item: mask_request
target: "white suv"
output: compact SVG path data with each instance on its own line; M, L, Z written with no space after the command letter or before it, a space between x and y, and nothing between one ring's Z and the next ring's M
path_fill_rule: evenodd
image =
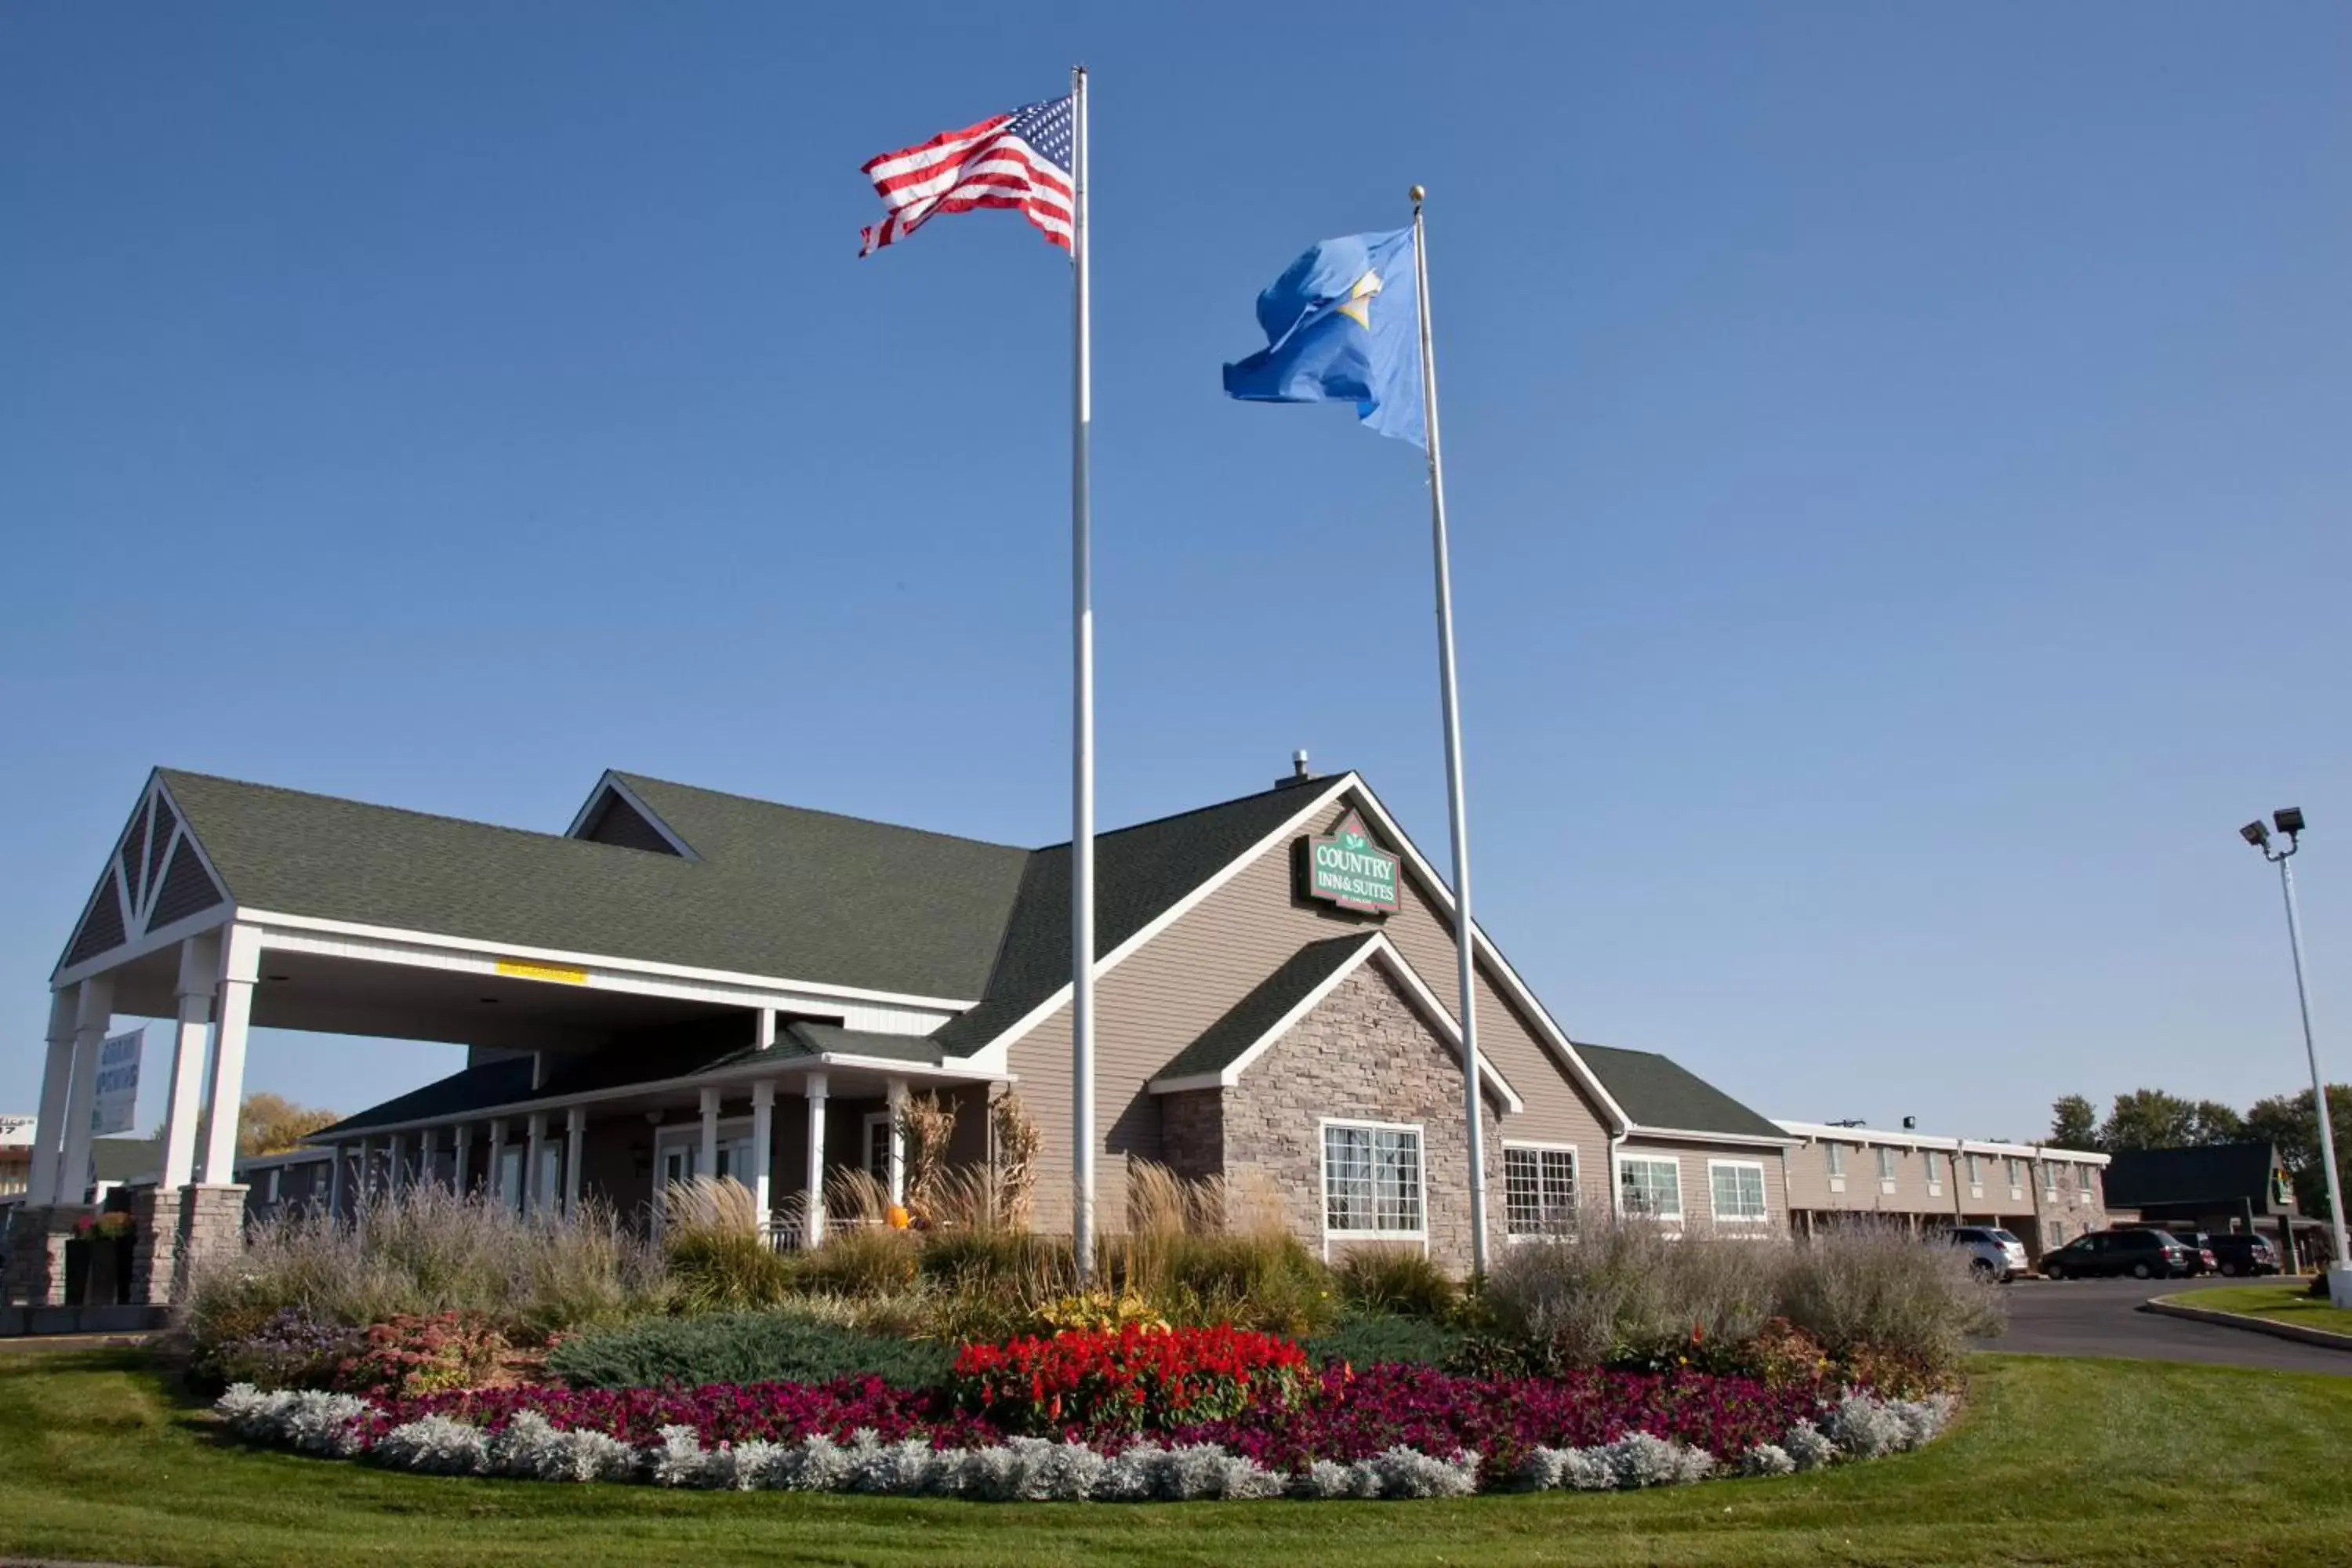
M1970 1271L1979 1277L2004 1282L2025 1275L2029 1270L2029 1262L2024 1246L2017 1237L2004 1228L1971 1226L1954 1226L1947 1235L1949 1244L1963 1250L1969 1256Z

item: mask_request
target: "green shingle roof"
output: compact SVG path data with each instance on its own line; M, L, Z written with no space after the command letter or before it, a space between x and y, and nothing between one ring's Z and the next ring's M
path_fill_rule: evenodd
M1380 938L1377 931L1307 943L1210 1026L1154 1076L1170 1080L1221 1073L1325 981Z
M234 899L245 908L463 936L495 943L667 963L953 1000L982 994L1031 856L1026 850L778 805L634 775L617 775L696 852L694 859L169 770L162 776Z
M1658 1054L1576 1042L1574 1049L1635 1124L1645 1128L1767 1138L1786 1142L1789 1135L1780 1127L1666 1058Z
M473 1066L367 1109L307 1137L305 1143L327 1143L378 1127L457 1117L496 1106L520 1102L531 1097L532 1061L526 1056Z

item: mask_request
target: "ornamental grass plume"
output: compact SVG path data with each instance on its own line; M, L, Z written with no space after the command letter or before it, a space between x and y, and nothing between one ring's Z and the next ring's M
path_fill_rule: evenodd
M688 1312L729 1311L776 1305L791 1293L794 1285L793 1262L776 1251L761 1231L755 1200L748 1188L731 1179L698 1176L686 1182L673 1182L665 1188L662 1240L675 1305Z
M459 1311L481 1313L510 1338L531 1344L564 1329L661 1309L667 1295L660 1258L605 1205L584 1201L573 1215L519 1215L490 1194L460 1196L436 1184L419 1184L397 1192L364 1194L346 1216L299 1205L251 1224L241 1252L198 1261L176 1329L200 1361L222 1344L251 1336L284 1309L299 1308L319 1322L359 1329L399 1316Z

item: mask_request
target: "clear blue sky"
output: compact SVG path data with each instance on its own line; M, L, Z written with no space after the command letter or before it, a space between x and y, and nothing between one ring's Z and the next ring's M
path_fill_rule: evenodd
M1062 89L1071 58L1095 68L1101 801L1114 825L1260 788L1302 744L1323 768L1360 767L1433 855L1445 843L1423 491L1414 453L1332 410L1228 404L1217 365L1255 347L1253 295L1311 239L1403 222L1407 184L1428 184L1482 916L1575 1034L1670 1053L1769 1114L2033 1135L2053 1095L2157 1084L2243 1103L2303 1076L2274 882L2232 832L2254 812L2299 801L2317 826L2303 860L2321 1024L2352 1077L2352 751L2345 696L2352 554L2352 15L2335 5L1357 6L1305 23L1251 7L815 6L546 4L14 5L0 13L0 1110L33 1108L48 970L148 767L160 763L521 826L560 829L604 765L982 837L1040 844L1066 836L1066 268L1013 215L956 216L861 263L865 157ZM288 1037L258 1043L248 1083L348 1110L451 1067L453 1050Z

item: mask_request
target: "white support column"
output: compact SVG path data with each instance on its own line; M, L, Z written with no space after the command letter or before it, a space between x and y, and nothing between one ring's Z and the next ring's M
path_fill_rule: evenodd
M772 1194L772 1172L774 1080L766 1079L752 1085L752 1162L751 1184L755 1215L761 1235L765 1237L770 1234Z
M545 1111L533 1111L528 1117L522 1207L526 1214L537 1214L544 1195L538 1190L547 1142L548 1116Z
M328 1207L331 1215L340 1217L345 1211L348 1200L347 1188L347 1170L350 1155L348 1144L338 1143L332 1146L329 1183Z
M194 1181L214 1000L220 976L218 933L207 931L185 939L180 945L177 987L177 1023L165 1123L165 1154L160 1186L165 1194L173 1194Z
M807 1149L804 1175L805 1208L804 1243L813 1249L823 1243L825 1228L824 1182L825 1168L825 1108L827 1089L827 1077L822 1072L809 1072L804 1082L807 1105Z
M905 1127L908 1096L908 1082L902 1078L886 1079L886 1101L888 1118L888 1134L887 1169L889 1202L895 1205L904 1205L907 1154Z
M232 924L225 937L213 1058L213 1094L202 1179L208 1185L230 1184L235 1182L235 1164L252 995L258 971L259 934L256 927Z
M454 1142L452 1187L457 1195L464 1197L470 1194L471 1162L470 1153L473 1139L473 1124L460 1121L453 1129Z
M719 1119L721 1101L720 1091L717 1087L704 1087L699 1092L700 1140L697 1174L706 1179L716 1179L719 1142Z
M47 1056L26 1198L28 1207L47 1206L57 1201L64 1135L74 1062L75 1026L79 1000L77 986L52 990L47 1037Z
M72 1206L85 1202L89 1178L95 1104L95 1079L100 1053L111 1016L112 982L109 975L97 975L81 982L77 1001L72 1079L67 1104L63 1156L59 1168L55 1201Z
M586 1124L585 1106L575 1105L568 1108L566 1121L566 1145L564 1158L564 1189L563 1212L568 1217L576 1215L582 1190L582 1167L584 1155L584 1138Z
M507 1119L500 1117L490 1119L488 1130L488 1145L484 1185L496 1201L502 1204L507 1202L503 1185L508 1124Z

